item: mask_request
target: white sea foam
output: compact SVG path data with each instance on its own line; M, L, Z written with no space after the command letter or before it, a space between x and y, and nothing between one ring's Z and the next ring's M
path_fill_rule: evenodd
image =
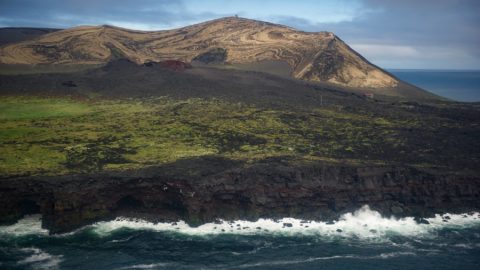
M32 235L48 235L48 230L42 228L41 223L41 215L28 215L14 224L7 226L0 226L0 237L2 234L7 235L15 236Z
M108 235L113 231L122 228L127 228L137 230L172 231L192 235L239 234L243 235L264 234L298 235L298 234L309 235L335 236L366 238L376 238L391 234L411 236L427 235L431 232L447 227L458 228L480 225L479 213L474 213L470 215L462 214L455 214L437 215L433 218L425 219L431 224L420 224L412 217L398 219L393 217L383 217L376 211L371 210L367 205L354 212L346 214L333 223L309 221L291 218L284 218L279 220L265 219L260 219L254 222L241 220L232 222L222 221L218 223L209 223L196 227L192 227L182 221L174 223L154 223L136 219L120 218L106 222L99 222L89 227L100 235Z
M381 253L380 255L376 256L365 257L365 259L373 259L377 258L382 259L386 259L403 256L416 256L416 253L412 252L392 252L388 253Z
M59 269L60 264L62 261L62 255L56 256L57 255L52 255L40 249L36 248L24 248L20 250L30 255L28 257L18 262L19 265L27 265L34 269L41 269L48 270Z
M436 215L435 217L426 219L430 224L420 224L412 217L398 219L393 217L383 217L376 211L371 210L367 205L354 212L345 214L334 222L307 221L291 218L284 218L279 220L263 219L254 222L240 220L231 222L225 221L214 223L207 223L197 227L192 227L183 221L172 223L153 223L138 219L124 218L120 217L112 221L100 222L85 227L80 230L88 229L101 236L109 236L113 231L123 228L128 228L134 230L144 230L170 232L176 232L191 235L207 235L230 234L250 235L261 234L300 235L318 235L324 237L352 237L377 239L389 234L408 236L427 236L436 231L445 228L463 228L480 225L480 213L462 214L454 214ZM41 221L39 216L29 216L12 225L0 227L0 233L17 235L34 234L48 234L47 230L41 228ZM77 232L73 232L59 236L67 236Z
M130 270L137 269L156 269L165 267L171 265L167 263L153 263L151 264L140 264L129 266L118 268L119 270L123 270L132 269Z

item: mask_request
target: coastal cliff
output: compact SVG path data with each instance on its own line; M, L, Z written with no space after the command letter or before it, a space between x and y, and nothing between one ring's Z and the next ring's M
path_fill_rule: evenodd
M442 212L467 212L480 208L480 177L473 175L463 175L429 171L408 167L384 166L349 166L338 164L318 163L293 167L290 161L279 158L253 164L243 164L221 158L208 157L204 158L184 160L163 166L134 171L112 173L73 175L53 177L21 177L1 179L0 220L4 223L14 222L26 214L41 213L43 217L43 226L53 233L67 232L96 221L113 219L118 216L146 219L152 221L172 221L184 220L193 226L220 219L224 220L292 217L317 220L331 220L346 212L354 210L366 204L384 215L425 217Z

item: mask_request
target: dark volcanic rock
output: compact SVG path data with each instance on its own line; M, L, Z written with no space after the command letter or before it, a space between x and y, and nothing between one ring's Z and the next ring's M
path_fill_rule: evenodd
M69 87L77 87L77 85L72 81L65 81L67 82L63 82L62 85Z
M319 163L300 166L293 166L272 160L266 162L248 165L219 158L198 158L178 161L172 164L135 171L114 172L86 175L72 175L52 177L13 177L0 179L0 223L14 222L26 214L40 212L43 216L43 226L53 233L65 232L95 221L111 219L117 216L136 217L154 221L176 221L181 219L195 225L220 219L247 219L293 217L320 220L333 219L346 212L355 210L366 204L385 215L425 217L440 212L466 212L480 209L480 177L429 172L407 167L354 167Z
M422 224L427 224L427 225L431 223L427 220L423 218L416 217L415 220L417 223Z
M191 68L193 67L189 64L181 61L175 60L168 60L160 62L160 65L164 68L169 69L175 71L183 71L186 69Z
M195 57L192 61L199 62L206 64L217 63L224 63L227 58L227 50L226 50L222 48L215 48L213 49L208 51Z

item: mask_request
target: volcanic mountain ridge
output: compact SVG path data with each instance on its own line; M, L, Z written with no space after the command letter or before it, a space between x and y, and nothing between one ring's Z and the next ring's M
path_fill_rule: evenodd
M117 58L126 58L139 64L152 61L156 62L173 59L188 62L241 64L258 63L266 61L286 62L290 68L289 73L295 78L310 81L331 83L342 87L361 88L390 91L398 87L401 82L393 76L372 64L353 50L344 42L331 32L304 32L285 26L259 21L234 17L228 17L172 30L143 32L108 26L82 26L54 32L29 40L0 47L0 64L26 64L30 65L43 64L68 65L103 64Z

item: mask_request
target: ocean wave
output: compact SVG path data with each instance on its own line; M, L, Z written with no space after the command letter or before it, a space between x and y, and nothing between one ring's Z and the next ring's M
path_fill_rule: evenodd
M98 222L71 233L56 236L60 237L71 235L85 230L89 230L102 237L107 236L120 229L143 230L167 232L173 232L190 235L209 235L232 234L246 235L269 234L286 236L291 235L316 235L330 237L348 237L378 239L390 234L406 236L427 236L433 232L446 228L465 228L480 225L480 213L458 214L445 214L425 219L427 222L419 223L412 217L403 218L383 217L379 212L372 210L366 205L354 212L342 215L338 220L331 222L310 221L291 218L284 218L279 220L265 219L260 219L256 221L246 221L242 220L232 221L222 221L204 224L193 228L183 221L171 223L155 223L137 219L119 217L112 221ZM49 234L47 230L41 228L41 216L28 216L13 225L0 227L0 234L15 235L40 234L44 235Z
M26 258L17 262L18 265L28 265L33 269L52 270L56 269L60 269L60 264L63 260L61 255L52 255L38 248L22 248L21 251L28 254Z
M358 257L360 256L353 255L335 255L337 256L318 257L310 258L295 260L282 260L264 261L262 262L243 264L235 268L244 268L272 266L278 266L296 264L300 264L307 263L324 260L348 259L360 258Z
M239 265L237 268L241 269L242 268L263 267L268 266L279 266L297 264L302 264L315 262L319 261L330 260L343 260L347 259L356 260L386 259L405 256L416 256L416 254L412 252L391 252L389 253L382 253L378 255L370 256L363 256L350 254L344 255L340 255L321 257L313 257L304 259L294 260L280 260L268 261L253 263Z

